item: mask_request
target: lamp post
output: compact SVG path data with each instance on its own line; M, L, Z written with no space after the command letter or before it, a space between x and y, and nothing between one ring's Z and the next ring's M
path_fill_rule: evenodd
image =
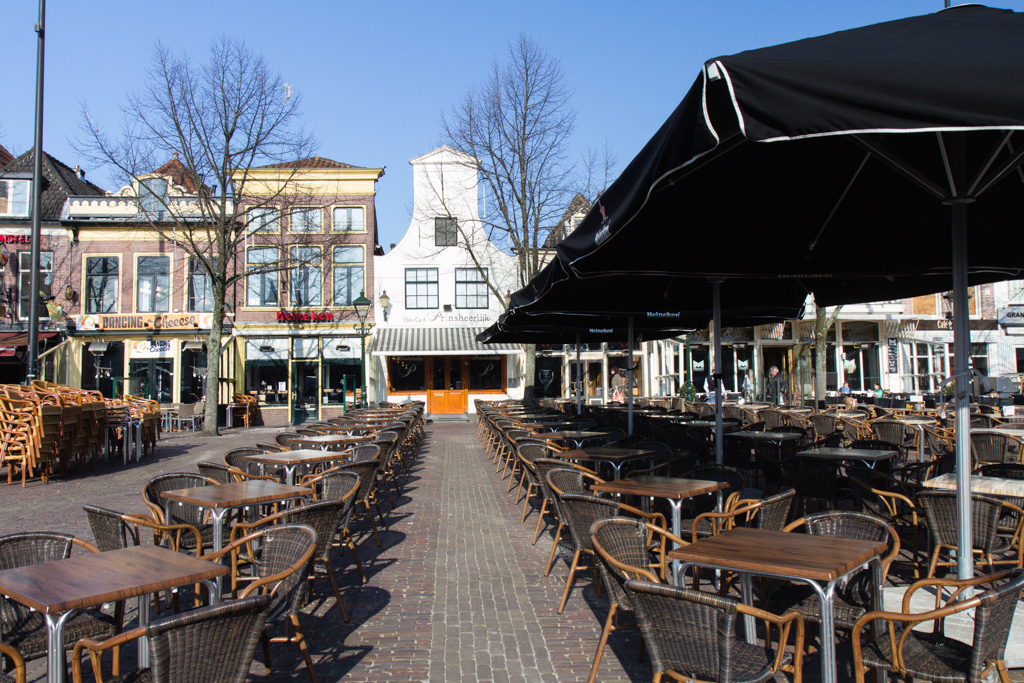
M385 289L379 299L383 314L384 318L384 322L388 322L388 314L389 312L388 307L390 303L390 299Z
M366 320L373 302L365 297L365 292L361 292L359 296L352 303L355 309L360 325L359 329L360 333L361 343L360 369L361 375L361 392L360 407L367 407L366 391L367 385L366 381L365 352Z

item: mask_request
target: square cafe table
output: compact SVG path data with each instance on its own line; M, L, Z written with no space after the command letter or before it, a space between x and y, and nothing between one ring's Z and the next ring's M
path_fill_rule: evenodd
M210 510L213 522L213 552L222 550L223 519L229 510L238 507L285 501L312 495L313 491L309 488L270 482L263 480L248 480L217 485L193 487L162 492L166 509L175 502L193 505ZM170 519L170 515L166 513L165 518Z
M1024 498L1024 481L1020 480L976 475L970 475L970 482L971 492L1006 497L1019 497ZM923 482L923 487L945 490L956 490L956 473L947 473Z
M313 448L319 448L323 450L328 450L334 447L352 445L371 440L372 437L367 435L360 436L340 434L332 434L328 435L321 435L305 436L293 439L292 442Z
M751 574L802 582L810 586L820 600L822 683L837 683L833 598L837 585L862 567L870 564L873 574L873 599L876 609L882 606L881 589L882 578L881 555L888 549L885 541L878 542L824 537L805 534L738 527L669 552L669 557L684 562L675 579L678 585L687 567L696 566L742 573L743 602L752 605ZM753 617L746 617L745 629L748 642L755 642Z
M228 573L228 567L156 546L142 545L102 553L75 555L66 559L36 564L0 571L0 593L43 614L47 625L47 681L58 683L66 679L66 663L64 649L64 625L67 618L74 610L138 596L139 622L142 627L148 624L150 616L150 593L198 582L205 582ZM138 642L140 668L149 666L148 638L142 637Z
M346 460L350 455L346 452L340 452L316 449L302 449L298 450L266 453L242 457L241 459L284 467L286 485L293 485L297 468L301 465L316 464L341 460Z
M873 469L878 462L888 460L897 456L899 452L892 450L878 450L853 448L823 447L796 452L796 456L807 457L812 457L826 460L846 462L862 462Z
M649 457L655 454L655 450L618 447L589 447L585 448L556 452L555 455L563 459L596 462L604 462L610 464L614 470L616 480L620 479L622 465L627 462Z
M531 438L536 438L554 441L562 441L571 442L574 447L578 449L582 447L583 442L590 440L608 436L607 432L585 431L562 431L558 432L537 433Z

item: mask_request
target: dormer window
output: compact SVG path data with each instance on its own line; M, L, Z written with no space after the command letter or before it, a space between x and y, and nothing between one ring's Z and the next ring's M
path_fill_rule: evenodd
M0 216L21 217L28 217L30 205L30 190L31 180L0 179Z
M140 179L139 184L140 210L146 214L160 216L166 209L168 183L166 179L155 177L154 178Z
M435 233L434 238L436 247L456 246L458 244L457 235L457 219L450 217L436 217L434 220Z

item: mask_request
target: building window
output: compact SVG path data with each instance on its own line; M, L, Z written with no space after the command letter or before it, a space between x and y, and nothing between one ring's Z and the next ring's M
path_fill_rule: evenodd
M365 231L364 207L336 207L333 209L332 224L332 229L336 231L349 231L358 232Z
M53 270L53 252L49 251L40 252L39 269L38 292L30 300L29 296L32 291L31 282L32 266L31 251L19 251L18 256L18 282L20 295L19 302L19 318L24 319L29 318L31 302L35 302L40 317L51 317L44 302L49 300L51 293Z
M388 358L389 384L389 391L393 393L398 392L420 392L425 391L425 358L421 356L398 356Z
M0 180L0 215L25 217L29 216L30 200L30 191L31 181L25 180Z
M455 304L457 309L485 309L489 307L488 296L488 290L486 282L487 272L485 268L482 272L476 268L455 268Z
M279 230L280 218L279 209L271 207L263 207L259 208L251 209L247 212L248 232L276 232Z
M199 265L198 259L192 256L189 260L189 282L187 306L187 310L191 312L211 312L213 308L213 292L212 283L209 273ZM212 263L216 268L216 260Z
M457 237L457 219L450 217L436 217L434 220L435 246L441 247L450 246L455 246L458 244Z
M469 370L470 374L469 387L470 391L499 391L503 390L504 373L502 356L488 355L490 356L471 356L469 362Z
M86 257L85 297L85 312L91 314L104 314L117 312L118 306L119 282L119 262L117 257Z
M164 213L167 209L167 197L168 181L163 178L154 177L140 180L138 186L141 211L151 218L162 218Z
M170 285L170 258L165 256L138 257L137 266L137 312L142 313L160 313L169 311Z
M406 268L405 273L405 308L410 309L438 309L438 268Z
M291 216L291 232L320 232L322 224L322 212L320 208L300 208L292 211Z
M320 247L290 247L290 254L291 267L289 273L289 300L291 306L322 306L322 260Z
M278 306L278 273L275 265L278 261L278 249L273 247L255 247L248 250L246 260L248 274L247 279L247 305L253 307L261 307Z
M353 301L365 290L364 281L363 247L357 246L347 246L333 248L333 300L335 305L348 306L353 305Z

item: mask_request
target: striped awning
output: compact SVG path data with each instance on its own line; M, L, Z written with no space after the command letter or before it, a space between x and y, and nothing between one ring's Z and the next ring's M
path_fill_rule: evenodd
M484 344L476 341L476 336L485 328L469 327L449 327L395 328L389 327L376 329L375 347L371 355L380 356L460 355L497 355L517 353L523 351L520 346L512 344Z

